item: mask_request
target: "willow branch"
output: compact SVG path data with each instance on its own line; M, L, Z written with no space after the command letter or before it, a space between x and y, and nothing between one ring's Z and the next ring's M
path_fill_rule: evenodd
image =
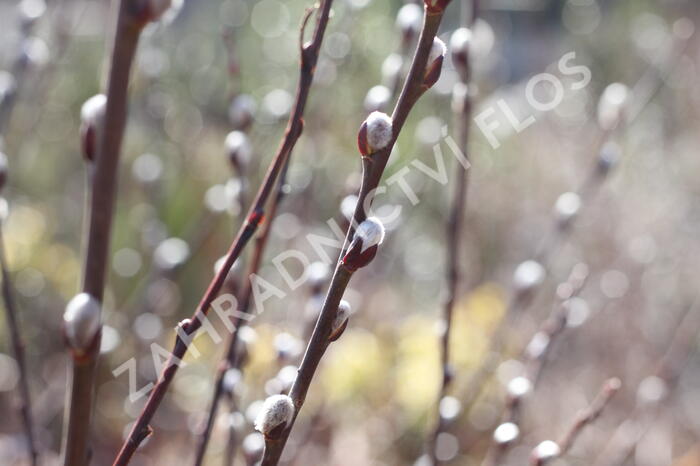
M131 0L122 0L119 5L116 28L107 83L107 100L104 124L102 131L93 174L87 237L87 247L84 261L82 290L101 302L103 298L109 254L110 238L116 195L118 165L127 116L128 85L130 72L143 24L135 20ZM99 353L101 335L99 333L87 354L72 359L72 373L69 404L67 410L64 444L64 465L81 466L89 462L88 442L93 406L95 372Z
M348 244L354 233L355 226L363 222L366 218L365 208L369 208L372 199L367 199L369 194L378 186L395 142L411 110L425 90L423 83L428 57L444 12L426 14L418 44L408 76L392 115L392 139L386 147L368 157L363 157L363 171L362 182L354 215L347 232L345 244ZM318 366L328 346L334 318L341 300L353 274L339 259L335 269L324 304L308 344L295 381L291 388L289 396L294 404L295 409L293 418L275 439L267 438L261 466L273 466L277 464L305 399Z
M301 133L303 124L302 118L309 94L323 38L328 22L332 0L324 0L319 9L318 19L311 41L302 45L299 82L294 107L290 115L284 137L250 208L245 221L231 245L220 270L217 272L191 318L181 324L182 331L191 338L201 326L203 320L209 311L211 304L222 288L231 268L255 233L265 214L264 207L275 185L277 179ZM149 424L165 395L178 369L178 362L182 360L190 344L178 336L171 354L144 407L115 460L113 465L127 465L141 442L152 433Z
M15 290L11 281L6 259L4 241L2 234L2 228L0 224L0 270L2 277L2 295L6 313L6 318L12 346L13 355L17 363L19 374L18 389L20 396L20 404L19 408L27 440L27 447L31 465L37 465L38 455L32 419L32 407L29 386L24 343L19 326L19 315L15 298Z

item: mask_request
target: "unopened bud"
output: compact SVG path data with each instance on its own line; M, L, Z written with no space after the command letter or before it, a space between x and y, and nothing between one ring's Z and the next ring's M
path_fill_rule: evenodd
M438 80L440 77L443 63L447 50L445 43L439 38L435 36L429 55L422 87L427 90L433 86Z
M345 330L349 321L349 318L351 314L351 307L349 303L345 300L341 300L338 307L334 320L332 324L332 329L328 339L332 342L338 340Z
M242 172L248 164L252 155L252 146L247 135L241 131L236 130L229 133L225 140L225 145L229 161L236 171Z
M604 130L609 131L615 129L623 118L626 106L628 102L630 91L628 87L621 83L613 83L606 87L600 98L598 106L598 120L600 127Z
M450 2L450 0L424 0L425 6L426 6L426 10L428 14L436 14L443 13L445 9Z
M470 29L466 28L460 28L454 31L450 39L450 46L452 57L452 61L455 68L460 74L464 80L469 74L469 49L472 38L472 33Z
M493 439L496 444L501 445L506 445L511 443L517 439L520 434L519 427L515 423L511 422L506 422L499 425L495 430L493 435Z
M68 303L63 317L64 321L64 332L68 345L77 353L81 355L85 353L93 343L101 327L101 309L100 304L92 295L85 293L80 293L72 298Z
M559 196L555 204L555 214L560 225L563 226L567 226L578 213L581 207L582 203L580 196L573 192L566 192Z
M365 98L364 103L365 110L369 112L382 111L388 104L391 98L391 92L385 85L378 85L371 88L368 92Z
M362 156L368 156L386 147L390 144L393 137L393 123L391 118L387 114L375 111L371 113L363 123L358 134L358 147Z
M257 463L263 455L265 443L264 436L257 432L247 435L242 442L242 450L248 465L249 464L257 464Z
M532 452L532 457L534 464L538 465L542 465L549 460L555 458L561 454L561 450L559 446L555 441L547 440L542 442L535 447Z
M381 67L382 81L385 86L392 89L396 87L400 79L403 66L403 59L401 55L396 53L392 53L384 60Z
M293 401L288 395L272 395L266 399L255 420L255 429L264 435L268 439L277 439L294 417L295 409Z
M415 3L408 3L399 9L396 20L396 24L403 36L404 44L410 44L419 33L422 27L423 9Z
M241 130L245 129L252 124L257 108L257 104L255 100L252 96L246 94L242 94L235 97L232 101L229 107L228 114L229 120L236 130Z
M520 376L514 378L508 383L507 390L508 394L511 398L515 400L519 400L526 396L531 392L532 388L532 384L528 378Z
M98 94L85 101L81 108L81 134L82 150L84 159L89 162L94 162L98 148L98 137L104 123L106 109L107 99L104 94Z
M352 241L345 256L342 258L342 264L348 269L353 272L362 267L366 266L372 261L376 254L378 247L383 241L385 234L385 228L379 219L375 217L369 217L358 226L356 230Z
M323 286L329 277L330 273L329 267L325 262L317 261L310 264L307 269L307 275L311 289L313 294L319 294L321 291L322 286Z
M514 273L513 280L513 284L516 290L520 293L526 293L532 291L541 284L544 280L546 273L543 266L534 260L529 260L519 264Z
M33 25L46 11L46 5L44 0L22 0L18 6L21 23L25 30Z

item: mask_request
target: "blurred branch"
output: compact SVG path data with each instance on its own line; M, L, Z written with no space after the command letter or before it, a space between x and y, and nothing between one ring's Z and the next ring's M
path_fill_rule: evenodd
M210 284L191 319L182 322L180 326L186 335L191 336L200 328L212 302L216 297L224 284L231 268L253 236L265 216L265 205L275 186L279 175L283 169L303 129L303 116L313 79L323 39L330 14L332 0L325 0L318 8L317 21L311 41L304 43L302 37L300 75L295 104L290 116L283 140L269 168L246 217L246 221L234 240L221 267ZM152 433L149 423L159 406L178 368L178 363L187 352L189 344L177 335L175 345L166 364L141 413L115 460L114 465L127 465L142 441Z
M19 327L19 315L15 298L15 290L13 286L7 264L2 229L2 224L0 220L0 270L2 277L2 295L6 313L6 318L12 346L13 355L17 363L19 374L18 386L19 384L20 404L19 410L24 424L25 434L27 438L27 447L31 465L37 465L38 455L32 419L32 408L27 369L24 342Z
M392 130L391 139L387 145L378 151L362 158L363 164L362 182L354 214L346 235L345 246L339 257L344 257L344 251L354 234L356 226L361 224L366 218L366 210L370 207L372 198L366 199L378 186L394 145L409 114L415 104L427 89L424 83L429 56L445 10L429 12L426 6L423 25L418 44L410 70L391 118ZM334 321L343 295L354 272L339 260L329 287L326 298L289 395L295 407L292 419L275 438L266 438L262 466L273 466L278 463L296 419L302 407L316 370L329 344ZM440 2L443 8L449 2Z
M436 404L436 424L427 443L428 455L433 465L441 464L437 454L437 440L441 432L445 430L447 421L441 414L440 406L443 399L448 393L454 375L450 360L450 340L455 302L461 278L461 250L464 212L466 207L469 177L468 166L455 159L454 163L455 179L455 190L446 225L446 245L445 249L447 262L446 273L447 294L443 310L440 344L442 376L441 384ZM460 84L464 87L462 96L455 89L453 107L455 124L457 132L457 142L468 162L469 158L469 135L473 102L473 93L471 89L471 58L468 50L451 50L455 58L459 52L464 63L460 63ZM462 25L470 33L478 16L479 0L462 0L461 7L463 20Z
M82 291L102 302L106 279L112 221L116 196L118 166L127 115L128 86L130 72L143 24L135 18L134 6L131 0L122 0L119 4L116 28L107 84L107 100L104 124L100 132L98 151L91 180L92 184L86 250L83 273ZM99 354L101 335L101 330L86 354L79 357L74 354L72 360L72 379L70 383L70 400L66 410L66 427L64 431L64 465L81 466L89 463L88 443L93 407L95 371Z

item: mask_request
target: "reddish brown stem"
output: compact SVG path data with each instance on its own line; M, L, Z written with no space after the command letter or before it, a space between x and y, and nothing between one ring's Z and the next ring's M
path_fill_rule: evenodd
M429 54L441 21L443 13L425 15L422 31L409 73L392 116L393 139L388 146L368 157L363 157L363 177L356 208L346 236L346 246L354 233L354 227L366 219L365 203L369 194L378 186L395 142L411 110L425 90L423 81ZM332 324L340 302L353 273L339 259L324 303L289 395L295 405L295 413L292 420L276 439L266 439L265 450L261 466L273 466L278 463L291 431L303 404L318 366L328 346Z
M6 313L6 318L12 346L13 355L17 363L19 374L18 389L20 397L20 404L19 409L24 425L30 464L37 465L38 455L32 419L31 399L29 387L24 341L20 332L18 319L19 315L15 298L15 292L10 276L5 255L4 242L2 235L2 228L0 225L0 270L2 277L2 295Z
M300 77L294 106L289 118L284 137L259 189L243 225L232 243L222 266L213 279L192 317L183 329L190 338L200 327L213 301L217 296L225 282L231 268L253 236L265 214L264 207L275 185L277 179L301 133L303 126L302 119L312 83L319 52L328 22L332 0L324 0L319 9L318 19L311 41L301 45ZM189 344L178 337L169 358L142 411L115 460L114 465L127 465L134 453L143 440L151 434L150 422L163 399L178 369L178 364L187 352Z
M118 164L127 116L128 84L131 66L134 58L142 26L132 18L130 0L120 1L107 86L107 103L104 123L93 173L87 237L87 247L83 271L83 291L102 301L106 279L112 221L116 195ZM89 462L88 446L94 395L94 380L100 344L100 334L90 349L81 359L72 359L72 375L69 404L67 410L64 444L64 465L81 466Z

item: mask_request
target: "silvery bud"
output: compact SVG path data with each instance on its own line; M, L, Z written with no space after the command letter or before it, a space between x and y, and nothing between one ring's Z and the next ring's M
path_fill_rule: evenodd
M98 94L85 101L81 108L81 129L80 127L82 151L84 159L89 162L94 162L98 148L98 138L104 124L106 109L107 99L104 94Z
M64 334L68 345L79 355L85 354L90 348L99 332L101 325L101 307L99 302L92 296L86 293L80 293L74 297L68 302L63 316Z
M369 217L358 226L356 230L347 252L341 262L347 269L353 272L360 268L369 264L374 258L378 249L378 245L382 244L385 234L385 228L379 219L375 217Z
M228 134L225 140L225 145L228 157L231 164L236 171L240 173L244 171L252 156L252 146L247 135L241 131L235 130Z
M2 152L0 152L0 192L4 188L7 181L8 165L8 160L6 155Z
M544 267L534 260L529 260L519 264L514 273L513 280L513 284L517 292L522 293L527 293L538 287L544 280L546 273Z
M423 87L425 90L429 89L437 82L440 77L443 63L447 50L445 43L440 38L435 37L430 51L423 81Z
M387 114L375 111L371 113L363 123L358 134L358 147L362 156L367 156L373 154L386 147L391 143L393 136L393 123L391 118Z
M450 46L453 65L463 79L467 78L469 74L469 49L472 38L472 33L470 29L462 27L454 31L450 39Z
M533 450L531 455L534 465L543 465L548 461L557 457L561 454L561 449L557 443L550 440L546 440L537 445Z
M341 300L338 307L332 326L331 332L328 339L332 342L337 340L341 337L345 330L349 321L349 318L351 314L351 307L349 303L345 300Z
M255 420L254 426L256 430L264 435L266 439L274 439L278 438L294 417L295 411L295 407L293 401L288 395L272 395L266 399Z
M229 107L228 114L229 120L236 130L243 130L249 127L252 123L257 110L257 104L255 100L252 96L245 94L240 94L233 99Z
M598 106L598 121L600 126L603 130L610 131L616 128L624 117L624 112L630 96L630 91L628 87L621 83L613 83L606 87L600 98Z

